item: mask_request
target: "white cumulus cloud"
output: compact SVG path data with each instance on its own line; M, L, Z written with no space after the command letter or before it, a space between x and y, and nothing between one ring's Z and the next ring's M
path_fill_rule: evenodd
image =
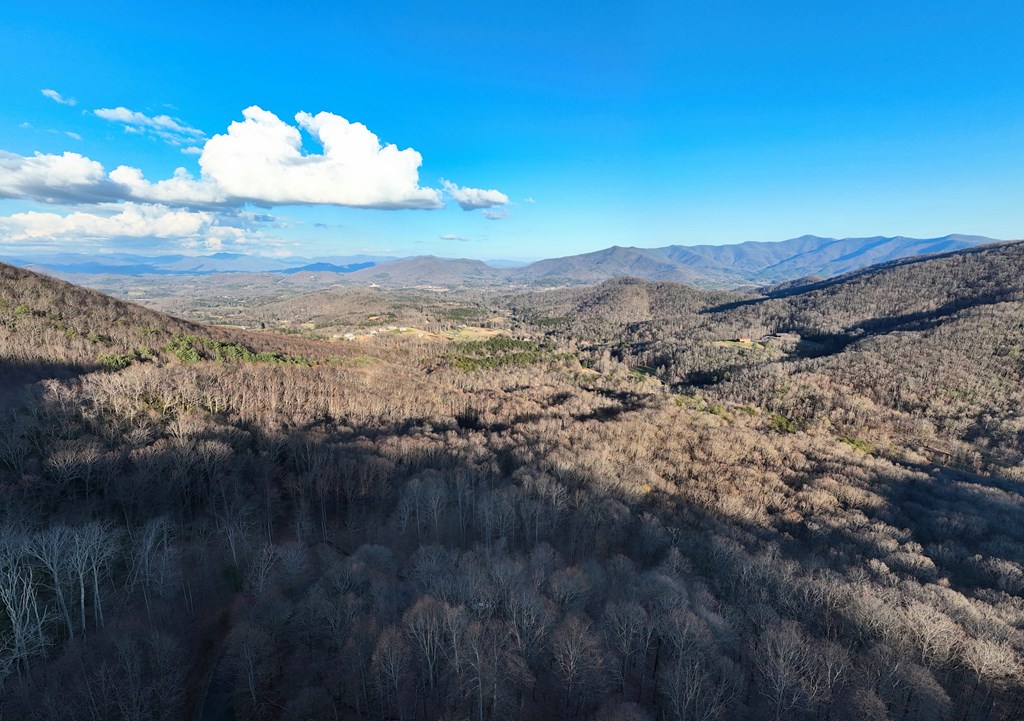
M226 132L207 139L201 148L193 142L203 134L166 115L150 117L123 107L95 110L97 116L123 124L126 129L178 139L186 154L199 154L199 178L180 167L171 178L150 182L140 169L121 164L107 175L101 164L78 154L20 156L0 151L0 197L24 197L52 203L95 203L116 200L203 209L237 207L249 203L261 206L315 204L384 209L433 209L441 207L443 194L452 198L464 209L490 208L508 203L507 196L499 191L464 188L444 179L442 190L419 185L422 156L416 150L383 143L365 126L331 113L297 113L294 126L255 105L243 111L243 121L231 123ZM303 130L321 145L322 153L308 152L303 146Z
M120 166L109 173L110 180L117 185L125 198L138 201L183 206L212 206L228 204L229 200L217 184L195 179L183 168L176 169L172 178L151 183L145 179L141 170L128 166Z
M53 89L47 89L49 88L40 90L42 95L60 104L71 106L75 106L77 103L77 99L63 97L60 93Z
M422 162L421 154L411 148L400 150L393 144L382 145L377 136L360 123L351 123L341 116L325 112L312 115L302 112L296 115L297 124L322 144L323 154L303 154L301 131L256 105L243 111L244 121L231 123L226 134L216 135L206 142L199 160L204 180L218 186L227 197L266 205L285 204L326 204L366 208L438 208L441 204L438 191L419 186L418 170Z
M444 189L460 206L465 211L486 208L507 204L509 200L505 194L497 190L486 190L459 186L442 178L442 185Z
M116 191L105 177L103 165L75 152L66 152L61 155L36 153L31 157L0 151L0 198L20 198L27 197L46 202L99 202L112 199Z
M244 121L231 123L226 134L215 135L204 144L199 159L202 174L198 180L179 168L171 179L154 182L147 181L140 170L122 165L110 173L110 179L124 189L125 196L134 200L182 205L240 205L247 202L265 206L293 204L321 204L365 208L440 208L439 191L419 186L418 169L423 160L415 149L400 150L394 145L384 145L363 125L324 111L314 116L303 112L295 116L299 127L289 125L272 113L254 106L243 111ZM323 146L323 154L303 153L301 126Z

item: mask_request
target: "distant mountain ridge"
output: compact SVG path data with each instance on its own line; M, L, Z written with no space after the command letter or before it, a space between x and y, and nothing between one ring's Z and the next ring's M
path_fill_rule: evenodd
M981 236L951 234L942 237L922 239L900 236L833 239L809 235L777 242L750 241L731 245L673 245L657 248L617 246L583 254L546 259L517 267L504 262L492 266L483 261L422 256L399 258L369 255L271 258L233 253L218 253L206 256L109 254L103 256L69 253L19 258L0 256L1 260L15 265L66 274L155 275L207 275L219 273L336 273L345 282L405 287L409 286L586 285L626 276L656 281L673 281L706 287L778 284L810 276L831 277L877 264L899 259L966 249L999 241Z
M150 256L122 253L96 255L71 253L28 255L24 257L0 256L0 261L20 267L70 274L142 276L146 275L175 276L197 276L221 273L294 273L302 271L348 273L370 267L382 261L394 260L390 257L365 255L316 257L310 258L295 256L276 258L224 252L201 256L191 256L176 254Z
M372 261L342 265L322 261L307 264L302 266L275 271L279 273L292 274L302 272L320 272L349 273L375 266L376 264Z
M592 284L618 277L633 277L655 281L675 281L703 287L725 287L745 285L769 285L811 276L831 277L877 264L909 257L962 250L1000 241L982 236L952 235L926 239L909 238L904 236L835 239L807 235L777 242L748 242L731 245L668 246L659 248L613 247L584 254L541 260L519 268L493 268L480 261L422 256L383 263L351 274L347 280L395 286L432 285L555 285Z

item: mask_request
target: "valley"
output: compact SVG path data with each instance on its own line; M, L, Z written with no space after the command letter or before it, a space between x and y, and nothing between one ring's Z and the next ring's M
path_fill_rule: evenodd
M0 715L22 719L99 718L412 719L1009 719L1018 717L1024 691L1024 414L1024 243L1007 243L885 263L836 277L755 290L705 290L673 282L620 278L581 287L448 290L331 287L237 303L212 326L196 304L185 320L22 269L0 265L0 515L1 682Z

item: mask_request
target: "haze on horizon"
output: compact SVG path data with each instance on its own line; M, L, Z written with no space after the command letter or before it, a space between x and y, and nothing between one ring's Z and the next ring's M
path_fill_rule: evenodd
M1024 6L1012 2L932 3L926 11L879 1L839 7L801 2L755 7L748 3L520 4L513 9L455 2L427 8L408 3L309 4L301 11L279 4L123 8L111 2L39 5L15 1L4 11L0 63L19 70L0 79L0 255L45 251L297 255L431 255L485 259L533 259L587 252L614 245L647 247L777 240L805 235L937 237L952 233L1021 238L1024 179L1024 86Z

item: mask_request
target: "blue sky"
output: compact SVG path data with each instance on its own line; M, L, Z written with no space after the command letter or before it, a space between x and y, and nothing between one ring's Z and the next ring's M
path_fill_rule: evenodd
M31 3L5 2L0 30L0 197L0 255L33 248L297 254L430 254L484 258L540 258L594 250L614 244L646 246L782 239L808 233L830 236L980 234L1003 238L1024 237L1024 4L1017 2L700 2L441 4L391 2L223 3ZM260 138L269 131L283 144L300 132L303 157L324 154L310 123L349 139L353 125L363 123L367 131L323 157L269 158ZM374 135L395 154L351 155ZM189 186L160 186L180 166L192 176ZM246 137L227 133L255 105ZM143 179L111 173L121 165L140 170ZM328 113L305 125L295 117Z

